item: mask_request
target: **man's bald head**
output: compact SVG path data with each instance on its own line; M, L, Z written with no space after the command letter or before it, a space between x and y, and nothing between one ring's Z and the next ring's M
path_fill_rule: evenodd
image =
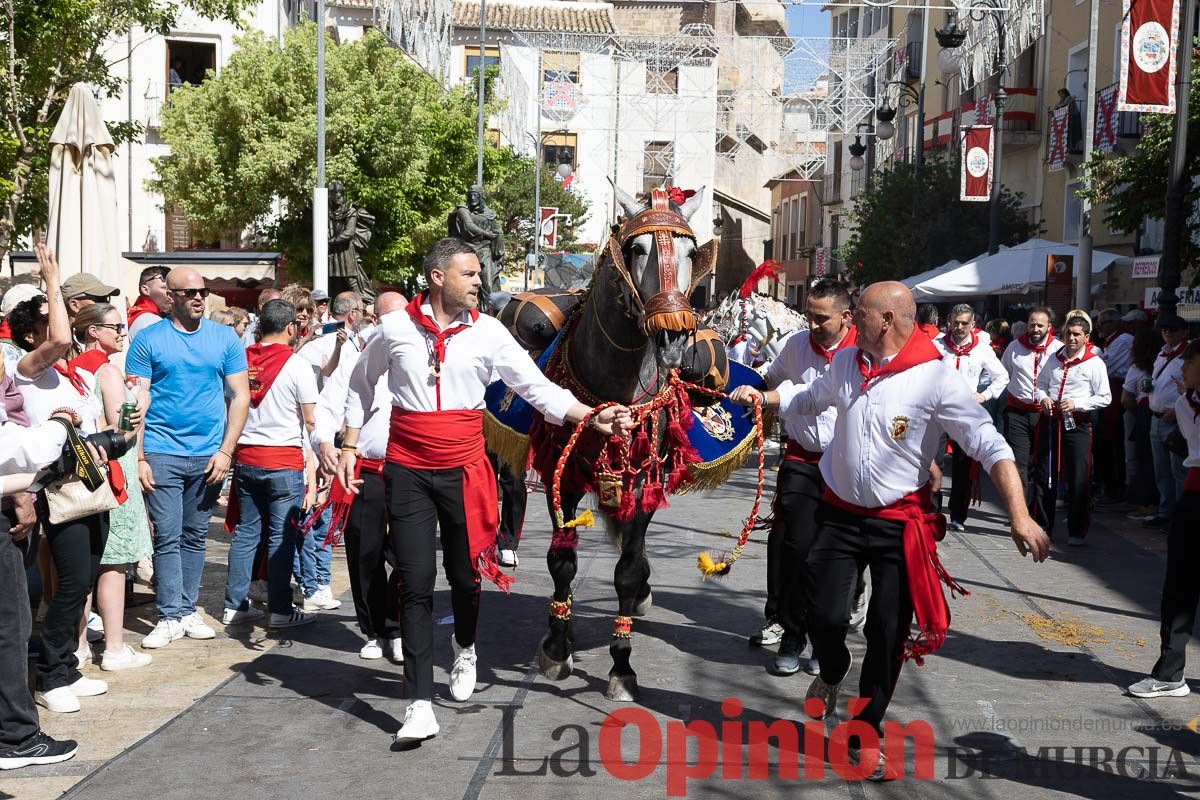
M916 313L916 304L911 292L904 284L894 281L887 281L869 285L860 299L860 304L869 304L881 313L891 311L898 320L904 320L915 325Z
M203 279L197 271L189 267L182 266L173 268L167 275L167 284L168 288L174 290L178 289L199 288L204 288L204 283Z
M378 295L374 303L374 308L376 316L381 317L389 313L403 308L408 302L406 298L400 293L391 291L387 291Z
M875 359L881 359L898 352L914 331L916 319L916 304L909 289L899 282L888 281L869 285L861 296L854 317L858 330L858 345Z

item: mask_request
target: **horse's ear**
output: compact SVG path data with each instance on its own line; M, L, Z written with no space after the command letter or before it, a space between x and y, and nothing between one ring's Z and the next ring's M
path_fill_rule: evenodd
M701 186L696 193L686 200L680 210L681 215L686 219L690 221L693 214L702 206L704 199L706 187Z
M614 190L617 201L622 208L627 219L631 219L644 209L634 198L611 181L611 176L608 179Z

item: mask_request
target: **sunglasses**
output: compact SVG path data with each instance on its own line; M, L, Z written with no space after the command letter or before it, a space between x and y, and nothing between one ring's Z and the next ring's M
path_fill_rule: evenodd
M171 289L170 291L178 297L189 299L193 299L197 297L205 299L211 294L207 288L188 288L186 289Z
M97 324L93 327L104 328L108 328L116 331L118 335L124 335L126 331L126 323L120 323L110 324L106 323L104 324Z

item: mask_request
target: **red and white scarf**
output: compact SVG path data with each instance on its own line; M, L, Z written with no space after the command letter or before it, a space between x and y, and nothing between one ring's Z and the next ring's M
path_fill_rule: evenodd
M161 317L160 311L157 306L148 296L142 295L138 299L128 310L128 323L131 327L139 317L144 314L149 314Z
M860 348L856 355L857 366L863 379L859 390L865 392L872 381L878 378L898 373L927 362L941 359L941 353L929 338L915 329L897 354L884 365L868 365L865 352Z
M443 330L424 312L422 306L427 298L427 293L422 293L413 298L406 308L407 313L424 331L432 336L431 353L433 360L433 372L435 379L435 386L437 409L442 410L440 388L441 364L445 362L446 358L448 340L455 335L470 328L470 324L463 322ZM470 310L470 316L472 323L479 319L479 310Z
M962 358L968 356L979 343L978 329L971 329L968 343L960 346L953 339L952 334L947 334L943 339L944 346L956 357L955 364L955 370L959 371Z
M283 344L265 344L257 343L246 348L246 354L248 365L248 378L251 396L251 405L256 408L260 405L266 394L293 352L290 346Z
M809 340L812 351L825 359L826 363L831 363L837 352L843 349L856 345L857 339L857 329L852 324L840 341L831 349L825 347L817 342L810 332Z

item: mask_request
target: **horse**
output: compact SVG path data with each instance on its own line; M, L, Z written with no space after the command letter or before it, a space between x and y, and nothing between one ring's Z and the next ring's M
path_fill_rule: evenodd
M594 405L615 402L634 407L682 390L671 381L672 372L686 365L715 384L726 365L717 363L711 331L697 337L698 320L686 297L715 264L716 242L699 246L688 220L702 207L703 189L678 205L662 190L653 191L649 208L615 186L625 223L614 227L587 292L567 322L546 363L547 375L574 391L581 401ZM619 606L609 647L612 663L606 695L610 700L632 702L638 699L637 675L631 665L632 617L645 615L652 605L651 570L645 551L646 532L656 509L685 476L688 465L682 462L677 402L650 414L640 432L631 438L626 451L641 462L639 469L607 472L604 459L615 445L592 431L583 431L563 473L554 470L573 426L556 427L536 417L530 434L534 464L548 487L562 476L561 507L556 509L551 491L546 493L555 530L546 563L554 583L547 632L538 649L538 667L551 680L565 680L573 670L572 583L577 573L577 529L564 520L573 518L587 491L596 491L611 539L621 552L613 575ZM704 360L703 366L685 361Z
M808 325L804 317L777 300L759 293L747 293L745 297L735 294L727 298L707 317L707 322L731 346L747 337L758 346L761 359L768 363L778 356L789 336L799 330L807 329Z

